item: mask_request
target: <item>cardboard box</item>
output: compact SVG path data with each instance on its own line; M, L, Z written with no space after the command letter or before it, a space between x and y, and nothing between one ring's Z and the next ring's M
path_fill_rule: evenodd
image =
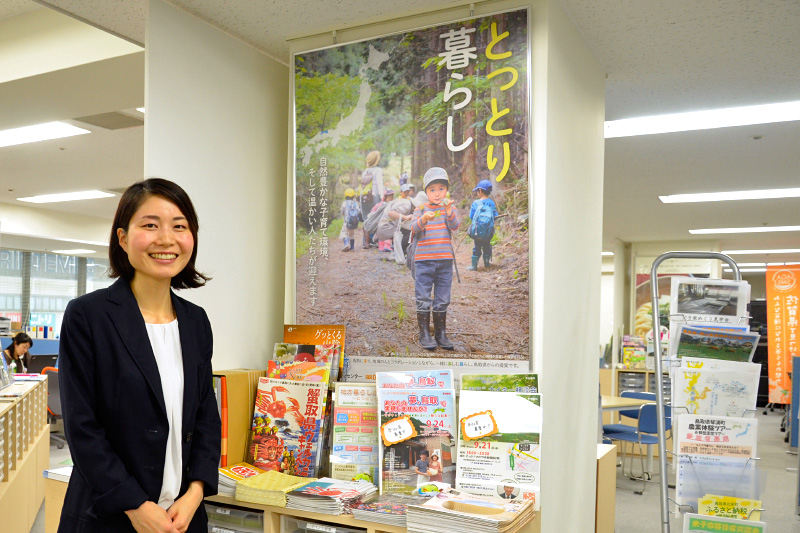
M229 465L245 461L247 444L250 435L258 378L266 375L266 370L243 369L213 371L214 376L224 376L226 380L228 428L227 463Z

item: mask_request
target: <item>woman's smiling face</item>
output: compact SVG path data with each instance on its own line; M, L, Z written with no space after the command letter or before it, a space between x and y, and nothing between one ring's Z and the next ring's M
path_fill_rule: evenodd
M120 245L126 252L131 265L136 271L135 277L142 276L156 280L169 281L183 270L190 260L194 246L194 239L185 216L175 204L160 196L150 196L141 205L132 217L127 231L116 230Z

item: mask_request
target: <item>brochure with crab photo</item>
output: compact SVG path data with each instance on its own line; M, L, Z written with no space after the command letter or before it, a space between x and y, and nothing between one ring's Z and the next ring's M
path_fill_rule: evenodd
M326 404L327 386L326 382L295 381L261 377L257 388L247 462L263 470L274 470L288 474L304 477L316 477L319 469L320 441Z
M307 344L274 343L273 359L268 361L267 376L272 378L302 381L336 382L338 375L339 362L341 358L341 345L331 344L305 345Z
M510 392L480 391L462 390L459 402L459 425L456 479L456 488L471 493L511 500L530 500L538 508L540 485L540 439L542 423L541 395Z
M435 492L444 487L451 487L455 480L455 466L452 460L452 451L455 447L456 426L455 421L455 394L453 388L452 372L448 370L420 371L377 373L376 379L378 399L379 427L379 483L381 494L392 493L422 493Z

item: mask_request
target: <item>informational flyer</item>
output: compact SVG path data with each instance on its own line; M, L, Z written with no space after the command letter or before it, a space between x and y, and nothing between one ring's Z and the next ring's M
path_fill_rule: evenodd
M738 362L709 360L714 366L704 364L700 369L692 360L682 359L682 366L673 371L673 395L672 399L673 409L680 418L685 413L703 415L742 416L755 409L760 375L761 364Z
M330 456L331 478L344 480L365 479L376 484L378 478L379 450L379 432L377 408L378 404L375 383L354 384L336 383L332 428L332 444Z
M749 533L766 533L767 529L765 522L757 521L745 521L729 518L691 514L684 515L684 524L683 533L716 533L720 532Z
M531 161L530 64L530 10L514 9L347 43L332 43L320 49L295 51L292 62L294 80L293 101L295 281L294 310L297 324L327 322L347 325L345 352L348 356L419 357L428 353L420 344L415 281L406 265L407 247L410 219L401 224L390 212L406 217L427 201L423 177L429 169L440 168L447 174L450 199L457 207L458 224L442 244L453 256L455 268L436 275L453 281L446 299L446 325L458 359L528 361L531 347L529 257L532 218L527 219ZM468 236L475 187L483 180L489 181L499 216L492 217L492 250L484 250L478 269L492 277L463 275L472 263L472 242ZM369 219L378 227L364 228ZM449 353L443 348L435 348L436 353Z
M455 469L450 451L455 447L456 429L456 399L453 387L452 374L449 370L397 373L377 373L377 387L380 418L380 469L379 484L381 493L412 493L423 494L454 486L455 478Z
M540 485L540 439L542 423L541 396L536 394L466 390L461 390L459 404L459 432L457 460L456 488L472 493L509 499L532 500L538 508Z
M748 418L721 416L697 415L684 414L679 417L675 439L677 439L678 453L682 455L703 455L707 456L748 458L757 457L758 420L754 418Z

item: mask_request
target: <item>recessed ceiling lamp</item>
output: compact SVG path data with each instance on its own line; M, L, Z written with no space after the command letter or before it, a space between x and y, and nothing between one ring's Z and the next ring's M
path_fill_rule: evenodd
M61 122L51 122L41 124L5 130L0 131L0 147L4 147L61 138L91 133L89 130L84 129Z
M96 253L96 251L87 249L69 249L65 250L52 250L51 253L60 254L70 255L85 254L91 254Z
M800 231L800 226L760 226L758 227L728 228L694 229L688 231L691 234L719 234L742 233L778 232L796 231Z
M729 108L641 117L609 121L605 121L605 138L612 138L665 133L719 128L800 120L800 101L782 103Z
M800 188L787 188L785 189L776 189L722 192L710 193L702 193L682 194L658 196L662 203L682 203L745 200L773 199L784 198L795 198L800 197Z
M762 268L740 268L739 271L741 273L751 273L766 272L768 268L764 267ZM732 269L727 268L723 270L725 271L723 272L732 272Z
M71 201L92 199L107 198L115 196L112 194L97 190L89 190L87 191L81 191L66 193L49 194L29 197L16 198L20 201L32 203L51 203Z
M601 254L601 256L613 256L614 254L613 252L607 251L602 251Z
M764 249L760 250L732 250L722 251L721 254L732 255L747 255L770 254L785 254L800 253L800 249Z

